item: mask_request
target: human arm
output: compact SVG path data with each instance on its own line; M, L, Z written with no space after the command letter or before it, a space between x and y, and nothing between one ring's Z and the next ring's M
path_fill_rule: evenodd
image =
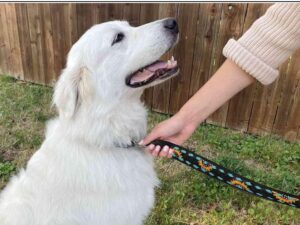
M252 83L255 79L249 75L233 62L231 60L227 59L219 69L203 87L197 91L195 95L185 103L183 107L174 116L155 127L145 138L141 144L147 144L151 141L157 139L163 139L177 144L181 144L187 140L192 134L199 124L203 122L207 117L227 101L234 95L244 88ZM149 145L149 149L155 157L160 152L160 156L166 156L170 157L172 153L167 146L163 148L161 152L160 146Z

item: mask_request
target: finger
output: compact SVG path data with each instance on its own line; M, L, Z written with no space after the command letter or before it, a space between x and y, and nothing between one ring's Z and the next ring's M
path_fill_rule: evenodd
M151 154L153 150L154 150L155 146L154 144L150 144L147 148L147 149Z
M164 146L161 151L160 150L159 156L163 157L167 157L169 149L169 146Z
M157 157L160 151L161 147L160 146L156 146L152 153L152 155Z
M172 158L174 151L172 148L170 148L167 156L168 158Z

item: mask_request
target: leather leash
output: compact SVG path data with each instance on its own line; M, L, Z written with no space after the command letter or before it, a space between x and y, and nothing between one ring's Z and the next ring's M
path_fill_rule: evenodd
M167 141L161 140L153 140L150 144L158 145L162 147L166 145L173 149L174 151L172 158L177 160L182 163L206 175L216 179L225 183L237 189L259 197L264 199L283 204L297 208L300 208L300 196L293 195L282 191L271 188L244 177L220 165L204 157L199 155L194 152L183 147Z

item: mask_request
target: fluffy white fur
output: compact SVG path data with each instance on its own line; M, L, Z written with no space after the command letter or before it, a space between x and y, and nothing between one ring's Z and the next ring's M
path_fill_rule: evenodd
M156 60L170 48L177 39L163 28L163 21L157 21L138 27L130 27L127 22L114 21L93 26L74 44L69 53L66 67L62 73L55 89L53 102L59 111L59 116L48 122L45 140L40 148L29 161L25 170L21 170L17 176L13 177L1 194L0 201L0 225L140 225L149 213L154 203L154 187L159 183L153 167L152 158L141 148L121 148L130 144L132 140L140 140L146 133L146 112L143 105L140 101L140 97L144 88L130 88L125 85L125 77L134 71ZM112 42L119 31L125 34L124 40L112 46Z

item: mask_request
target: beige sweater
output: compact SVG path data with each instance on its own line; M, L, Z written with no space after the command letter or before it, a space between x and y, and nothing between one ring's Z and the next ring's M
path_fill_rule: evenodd
M300 3L276 3L267 10L264 16L255 21L248 31L238 40L230 39L223 49L223 55L232 60L244 70L265 85L272 83L279 75L278 67L295 51L300 48Z

